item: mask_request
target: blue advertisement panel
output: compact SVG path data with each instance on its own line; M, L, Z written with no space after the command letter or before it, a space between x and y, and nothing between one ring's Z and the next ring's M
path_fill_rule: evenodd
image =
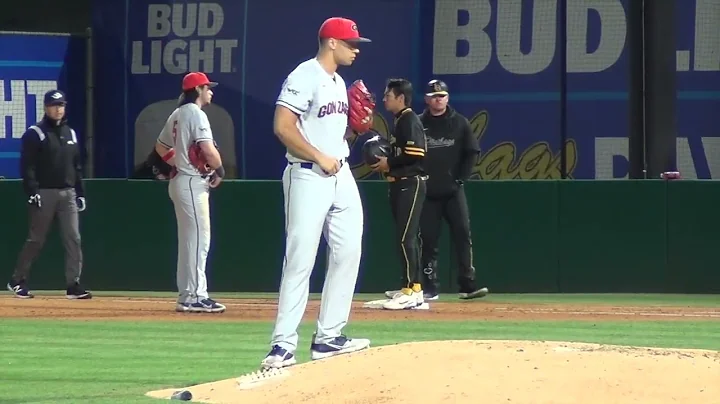
M217 89L213 105L206 109L230 176L238 177L236 161L241 157L242 133L240 125L243 108L242 84L244 21L244 1L218 3L132 1L128 2L128 9L122 10L123 4L110 4L96 12L94 20L98 37L98 104L112 106L98 114L99 122L116 122L117 111L121 111L125 121L104 130L102 143L107 144L97 153L106 164L98 167L98 176L121 177L129 175L147 158L166 119L177 105L183 75L189 71L203 71L213 80L223 84ZM116 15L127 15L127 20L117 19Z
M410 19L399 19L398 16L412 11L412 2L379 2L374 5L358 2L329 2L322 0L309 0L300 2L284 2L282 8L271 2L248 1L247 38L245 45L245 126L246 139L245 166L248 179L279 179L286 164L284 158L285 150L273 134L272 127L275 100L286 77L298 64L315 56L317 52L317 31L326 18L338 15L351 18L357 23L362 36L370 38L373 42L361 45L359 57L352 66L340 68L339 73L348 85L357 79L362 79L376 96L378 102L377 111L383 111L382 98L385 82L390 77L410 77L411 48L407 45L413 41ZM356 177L365 177L369 171L359 160L360 140L353 146L350 162L355 168ZM376 118L375 127L387 135L388 114ZM283 21L293 22L285 29L276 24Z
M679 0L676 4L677 38L676 43L677 91L677 145L676 154L678 169L685 178L720 178L720 127L718 123L717 115L720 111L720 28L720 2L713 0L697 0L684 2Z
M540 179L561 178L561 82L564 74L561 61L563 44L567 43L567 139L564 145L567 155L567 172L571 178L595 178L594 139L610 133L627 135L627 59L625 49L625 15L624 2L568 2L566 36L561 35L562 17L556 1L531 2L513 1L451 1L422 2L420 45L419 58L416 62L420 67L419 82L438 77L448 83L451 95L450 102L468 117L482 117L476 132L480 138L481 154L475 172L479 179ZM595 117L601 108L614 115L612 120Z
M190 70L201 70L220 83L207 114L232 177L250 179L278 179L284 166L284 149L272 133L273 103L286 76L297 64L315 55L317 30L324 19L335 14L355 19L361 33L374 41L363 45L357 63L340 71L347 83L361 78L380 99L387 77L411 78L417 89L413 106L417 113L423 109L422 87L434 77L448 82L451 104L471 120L482 151L474 171L476 179L537 179L560 178L560 152L565 148L569 177L579 179L627 178L628 96L627 6L630 0L593 0L567 1L567 24L563 30L560 1L480 0L333 2L318 0L272 2L225 0L211 2L138 0L130 2L98 2L94 11L96 85L97 122L107 123L96 134L96 175L104 177L129 177L148 155L163 123L176 104L182 76ZM720 22L717 0L677 1L678 97L678 165L686 178L720 176L719 133L710 119L720 100L720 41L715 28ZM361 139L352 145L351 163L357 178L375 178L359 159ZM389 133L391 119L379 103L374 129L385 135ZM561 86L564 77L567 93L566 120L562 123ZM567 140L561 145L562 124L567 128ZM566 59L565 77L562 66L563 48Z
M676 131L677 135L676 150L676 166L685 179L720 179L720 130L714 117L720 109L720 30L720 2L713 0L675 0L675 38L669 37L664 39L671 42L676 52ZM594 139L596 172L594 178L598 179L617 178L628 178L628 141L626 131L612 131L602 135L596 134ZM607 108L611 103L607 103L597 110L596 120L612 121L627 113L625 109ZM578 130L593 131L599 122L586 121L579 123ZM597 76L593 75L585 81L589 82L595 80Z
M41 119L43 115L43 96L45 92L58 88L66 92L69 102L66 112L71 126L77 130L82 147L85 122L84 113L85 105L84 84L84 40L62 35L43 35L0 32L0 176L11 179L20 177L19 162L22 135L28 127Z

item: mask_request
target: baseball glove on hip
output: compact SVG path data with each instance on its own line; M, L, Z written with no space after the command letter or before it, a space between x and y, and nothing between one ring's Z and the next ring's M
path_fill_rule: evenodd
M349 105L348 118L348 122L351 129L356 132L361 134L366 132L372 127L372 117L376 102L374 97L368 90L362 80L356 80L350 86L347 93Z
M214 170L208 165L207 160L198 142L194 142L190 147L188 151L188 157L191 165L193 165L202 175L211 174ZM217 149L217 144L214 140L213 143Z

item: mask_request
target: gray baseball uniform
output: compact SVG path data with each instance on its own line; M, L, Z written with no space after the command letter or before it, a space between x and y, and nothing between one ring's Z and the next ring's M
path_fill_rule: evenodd
M168 191L174 206L177 220L178 242L177 273L178 303L195 303L208 297L206 274L206 263L210 245L210 236L209 182L190 162L188 154L189 147L195 142L213 141L213 136L207 116L196 103L187 103L177 108L167 120L158 138L158 142L164 146L175 150L175 166L178 174L170 180Z

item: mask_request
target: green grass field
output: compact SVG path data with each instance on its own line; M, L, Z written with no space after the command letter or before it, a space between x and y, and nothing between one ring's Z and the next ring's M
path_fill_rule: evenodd
M0 381L0 403L149 403L160 401L142 397L145 392L162 388L185 386L234 377L257 369L259 362L266 353L272 324L263 322L214 321L210 322L147 321L141 322L119 321L0 319ZM347 334L371 338L374 346L422 340L473 339L516 339L606 343L611 344L720 350L720 318L703 321L635 321L615 322L529 321L525 322L484 320L455 322L448 321L355 322L348 327ZM476 304L489 301L514 303L531 302L648 306L720 307L720 296L638 295L494 295ZM300 345L307 347L314 324L303 324ZM119 293L97 293L106 296L175 296L173 294ZM297 352L300 361L308 360L307 348ZM251 295L255 298L270 297L275 295ZM216 294L217 299L231 295Z

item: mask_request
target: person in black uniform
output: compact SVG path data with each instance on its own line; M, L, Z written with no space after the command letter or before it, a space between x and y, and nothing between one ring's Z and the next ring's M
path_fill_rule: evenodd
M68 125L65 114L66 98L63 92L56 90L51 90L44 95L44 116L41 121L29 127L22 137L21 144L20 169L27 198L29 213L29 227L28 236L18 258L14 273L6 287L18 298L33 298L27 285L30 268L42 249L48 232L56 215L59 221L62 239L65 249L66 298L71 299L89 299L93 296L81 286L82 256L78 212L85 210L86 205L82 177L81 157L76 132Z
M427 182L427 194L420 222L422 247L423 285L426 299L431 300L437 299L439 290L437 271L438 244L443 219L448 223L455 252L457 258L459 297L463 299L471 299L485 296L489 293L487 287L480 287L476 284L470 227L469 211L463 184L470 176L479 152L479 148L468 120L461 114L448 105L449 95L448 86L440 80L433 80L428 83L425 96L426 108L420 116L427 138L428 151L424 162L429 178Z
M425 198L427 177L423 168L423 163L426 151L425 136L423 126L419 118L410 108L413 90L411 83L404 79L390 79L386 87L383 100L386 109L394 115L394 133L393 154L389 157L379 157L379 161L371 166L375 172L386 173L386 178L389 182L390 203L395 224L403 269L403 287L383 305L383 308L392 310L413 309L423 305L424 301L421 283L420 241L419 234L420 218Z
M153 145L153 148L144 162L135 168L132 177L134 179L143 179L166 180L170 180L173 176L174 167L167 163L158 153Z

